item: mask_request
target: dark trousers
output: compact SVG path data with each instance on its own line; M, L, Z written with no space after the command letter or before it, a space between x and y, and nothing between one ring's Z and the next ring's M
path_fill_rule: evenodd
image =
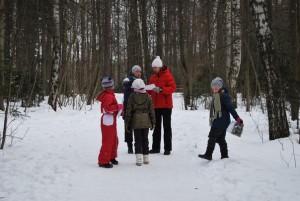
M171 151L172 149L172 138L171 119L172 109L170 108L157 108L155 109L156 125L153 134L153 139L152 150L155 151L160 151L161 139L161 125L163 119L164 135L164 150L167 151Z
M135 154L139 154L148 155L149 153L149 144L148 137L149 129L147 128L145 129L134 129L135 147Z
M133 133L131 128L129 126L128 130L129 128L129 132L126 131L126 124L124 129L125 131L125 135L124 139L126 140L123 140L127 143L128 147L128 148L132 147L133 143Z
M228 156L227 143L225 139L226 135L226 128L214 128L212 127L209 133L209 136L207 148L207 154L211 155L213 153L215 146L216 143L218 143L220 147L221 155L224 156Z

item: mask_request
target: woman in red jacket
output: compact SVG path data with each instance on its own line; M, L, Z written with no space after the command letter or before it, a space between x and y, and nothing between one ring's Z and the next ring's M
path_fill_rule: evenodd
M162 61L158 55L152 62L152 66L154 73L150 78L149 84L155 84L156 87L148 93L151 95L155 112L156 121L156 125L153 134L153 140L152 149L148 152L152 154L156 153L160 153L161 135L161 122L163 117L164 137L164 155L170 155L172 148L172 139L171 118L172 110L173 106L172 95L176 90L176 84L172 75L170 72L169 67L163 65Z

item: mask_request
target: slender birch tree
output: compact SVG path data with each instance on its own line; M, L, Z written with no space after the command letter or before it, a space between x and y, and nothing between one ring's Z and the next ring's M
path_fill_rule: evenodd
M255 26L256 36L257 41L262 65L266 80L266 96L268 116L269 126L269 139L272 140L289 136L289 128L286 115L285 106L285 102L283 94L283 90L281 87L281 79L279 71L279 65L277 61L276 63L275 57L273 40L273 36L271 28L271 23L268 17L267 12L267 8L264 0L250 0L250 4L252 12L253 21Z
M227 19L227 25L229 33L227 37L229 37L231 42L228 48L230 48L228 58L229 61L227 67L227 80L229 84L229 88L231 93L232 102L235 107L237 106L237 79L240 71L241 61L241 31L240 0L232 0L230 1L226 1L228 5L226 6L230 9L227 9L227 15L229 15Z
M53 36L53 41L52 58L52 62L51 81L51 88L48 103L52 108L55 112L57 108L58 90L58 84L59 84L58 80L59 74L60 54L60 25L59 10L60 0L52 0L53 6L53 23L54 27Z

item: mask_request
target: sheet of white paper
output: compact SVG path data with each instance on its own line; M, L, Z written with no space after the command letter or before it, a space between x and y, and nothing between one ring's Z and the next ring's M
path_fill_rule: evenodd
M117 117L119 118L121 116L123 109L122 109L118 111Z
M149 84L151 85L146 85L144 89L147 90L151 90L156 87L155 84Z

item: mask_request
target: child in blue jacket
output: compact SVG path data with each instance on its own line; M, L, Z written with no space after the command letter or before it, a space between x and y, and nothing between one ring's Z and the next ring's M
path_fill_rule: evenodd
M229 158L228 153L227 143L225 139L226 135L226 130L230 123L230 113L236 121L241 125L243 124L243 120L240 118L232 104L228 91L225 87L222 78L217 77L211 81L211 86L213 93L213 97L210 109L210 123L211 129L209 133L208 140L207 148L205 154L199 154L198 157L208 160L212 160L212 156L216 143L218 143L220 147L221 155L221 159Z

